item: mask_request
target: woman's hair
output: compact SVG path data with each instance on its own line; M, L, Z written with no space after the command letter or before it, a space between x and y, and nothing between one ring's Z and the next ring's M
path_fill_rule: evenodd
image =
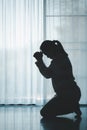
M44 40L46 41L43 41L40 47L40 48L44 54L44 52L47 52L52 53L53 51L57 54L60 54L67 55L67 54L64 49L62 45L59 41L53 40L54 41L48 40Z

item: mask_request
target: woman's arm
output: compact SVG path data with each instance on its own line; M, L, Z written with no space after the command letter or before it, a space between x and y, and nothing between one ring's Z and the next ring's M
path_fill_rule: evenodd
M51 78L52 77L52 73L50 67L46 67L46 66L43 61L43 60L39 61L35 61L37 62L35 63L42 75L46 78Z
M35 52L33 56L35 57L37 61L35 63L42 75L46 78L51 78L52 77L51 74L52 76L51 71L50 67L46 67L43 61L42 56L43 58L43 53L41 52Z

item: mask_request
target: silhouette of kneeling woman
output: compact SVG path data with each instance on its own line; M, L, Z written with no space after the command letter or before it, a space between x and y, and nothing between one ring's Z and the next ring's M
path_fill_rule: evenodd
M46 118L55 117L59 115L61 115L75 112L77 118L80 118L81 114L79 103L79 101L81 97L81 93L80 89L77 84L76 85L75 79L73 75L71 62L70 61L68 57L68 55L65 51L62 45L59 41L55 41L45 40L47 41L43 41L40 47L41 52L36 52L35 51L34 56L36 59L37 60L36 63L35 63L42 75L47 78L51 78L52 80L53 87L56 94L41 110L40 112L42 116ZM44 53L47 57L52 59L51 64L47 68L43 61L43 55Z

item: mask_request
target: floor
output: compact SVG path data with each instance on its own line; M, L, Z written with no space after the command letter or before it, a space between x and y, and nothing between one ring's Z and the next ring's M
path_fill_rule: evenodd
M82 115L82 119L76 120L74 116L76 115L74 113L66 115L61 116L54 119L49 120L45 120L41 117L39 112L41 108L40 106L28 106L18 105L20 106L16 105L18 106L0 106L0 130L87 130L87 107L81 107Z

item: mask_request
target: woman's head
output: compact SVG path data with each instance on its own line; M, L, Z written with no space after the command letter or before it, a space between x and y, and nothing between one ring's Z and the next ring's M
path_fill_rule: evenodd
M40 47L40 50L46 55L48 55L46 56L52 59L56 57L60 54L68 54L64 51L63 47L59 41L56 41L47 40L43 41Z

